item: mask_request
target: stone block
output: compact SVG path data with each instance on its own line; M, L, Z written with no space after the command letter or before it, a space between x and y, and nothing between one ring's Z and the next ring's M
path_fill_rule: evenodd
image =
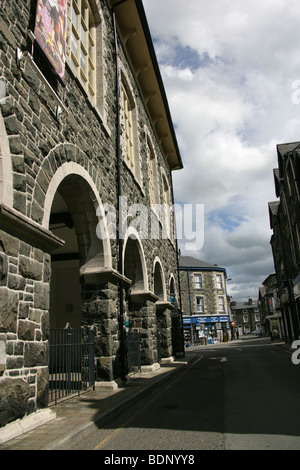
M37 399L37 407L38 409L45 408L48 406L49 398L49 375L48 368L40 368L37 373L37 384L36 382L37 389L36 393Z
M24 366L27 367L48 366L48 359L49 353L47 344L42 342L29 342L25 344L24 361Z
M17 419L20 419L24 417L27 411L27 404L31 394L30 386L24 381L20 379L2 378L0 381L0 427L4 426L9 423Z
M7 257L5 254L1 253L0 254L0 286L6 286L7 282L8 264Z
M48 310L49 308L49 304L50 300L49 297L50 293L50 289L49 284L40 282L35 282L34 287L34 308L35 308L43 310Z
M35 324L31 322L22 320L21 319L18 323L18 337L20 340L27 341L34 341L35 335Z
M19 271L20 273L24 278L38 280L42 280L43 272L43 265L37 261L34 260L24 256L20 256L19 259Z
M18 293L10 290L4 287L0 287L0 332L9 332L16 333L17 328L18 306Z

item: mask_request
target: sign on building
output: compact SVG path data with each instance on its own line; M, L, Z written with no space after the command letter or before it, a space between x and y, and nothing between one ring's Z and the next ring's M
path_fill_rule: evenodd
M44 53L50 62L56 74L62 79L64 78L65 65L66 43L67 8L67 0L37 0L37 7L34 34L37 41Z

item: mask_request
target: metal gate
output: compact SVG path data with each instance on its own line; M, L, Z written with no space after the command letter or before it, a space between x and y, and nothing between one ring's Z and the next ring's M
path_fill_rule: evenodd
M127 338L128 358L128 369L129 373L132 372L136 372L141 370L141 362L140 341L140 334L138 333L132 333L132 332L127 334Z
M95 372L94 349L94 331L86 329L75 330L69 327L62 329L54 329L50 331L49 346L49 402L56 404L58 400L68 397L76 393L79 395L81 391L86 390L91 387L95 388Z

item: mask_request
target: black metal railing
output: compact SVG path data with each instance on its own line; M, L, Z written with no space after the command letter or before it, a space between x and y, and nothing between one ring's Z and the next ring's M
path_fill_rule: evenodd
M56 403L60 400L76 393L78 394L82 391L95 386L95 372L94 349L94 331L87 329L80 329L78 330L67 327L63 329L54 329L50 331L49 346L49 403Z
M139 372L141 369L141 361L140 340L140 334L136 332L131 332L127 334L128 359L128 372Z

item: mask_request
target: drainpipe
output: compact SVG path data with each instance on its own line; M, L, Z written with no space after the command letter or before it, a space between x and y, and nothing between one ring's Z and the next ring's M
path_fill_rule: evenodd
M116 146L117 168L117 179L118 217L118 272L123 276L123 240L120 236L120 232L122 225L121 203L120 203L122 194L121 175L121 141L120 137L121 133L120 124L121 126L120 117L120 96L119 73L119 65L117 29L116 25L115 8L121 4L126 2L128 0L121 0L111 7L114 34L115 56L115 68L116 90L116 103L117 109L116 132ZM119 323L120 345L121 380L125 381L127 380L126 355L126 336L124 326L124 311L123 302L124 298L123 293L123 278L121 277L119 285Z

